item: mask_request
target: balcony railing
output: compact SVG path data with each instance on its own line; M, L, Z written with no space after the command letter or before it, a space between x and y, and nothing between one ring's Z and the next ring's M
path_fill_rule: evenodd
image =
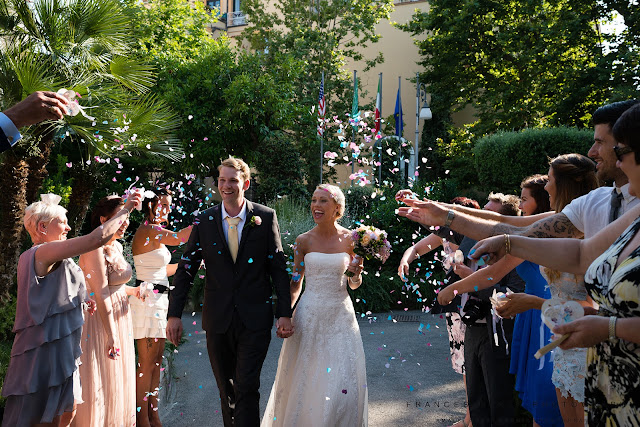
M239 26L246 25L247 23L246 16L243 12L239 11L235 11L230 13L227 15L227 25L230 26Z

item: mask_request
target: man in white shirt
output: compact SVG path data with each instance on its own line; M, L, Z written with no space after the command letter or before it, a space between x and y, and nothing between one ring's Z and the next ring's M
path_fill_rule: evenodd
M63 114L68 111L66 106L70 103L66 98L53 92L39 91L31 94L26 98L0 114L0 153L6 151L12 147L21 139L20 128L38 123L47 120L58 120L63 118Z
M478 240L498 234L517 234L530 237L591 237L610 222L634 207L640 205L640 200L628 193L628 178L616 165L616 158L613 148L617 143L612 133L613 126L622 113L640 101L630 100L610 104L600 107L593 113L594 133L594 143L587 155L595 161L598 179L602 182L613 182L615 187L602 187L574 200L559 213L550 212L524 217L507 217L483 211L476 211L459 206L447 205L435 202L406 199L406 190L401 190L396 197L403 199L409 207L400 208L398 214L428 226L446 226L468 237Z

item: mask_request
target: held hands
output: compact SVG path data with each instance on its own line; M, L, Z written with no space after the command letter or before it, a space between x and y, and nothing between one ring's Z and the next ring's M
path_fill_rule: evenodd
M276 320L276 335L280 338L287 338L293 335L294 331L294 327L292 323L290 318L286 317L281 317Z
M566 340L559 346L563 349L582 348L591 347L598 343L608 339L609 318L595 315L588 315L574 321L554 327L553 332L558 335L570 334Z
M177 347L179 344L182 336L183 330L183 325L181 319L177 317L169 317L167 323L166 331L167 339Z
M31 94L22 101L16 104L3 113L19 128L36 124L45 120L58 120L62 119L64 114L68 112L69 100L63 96L50 91L38 91Z

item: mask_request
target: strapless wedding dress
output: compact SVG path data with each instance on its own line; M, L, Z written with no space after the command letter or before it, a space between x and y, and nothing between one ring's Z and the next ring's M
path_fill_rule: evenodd
M305 288L292 318L296 333L284 341L279 359L276 377L261 426L343 426L358 427L367 425L368 395L364 349L353 305L347 291L347 278L343 274L351 258L347 253L328 253L310 252L304 256L305 278Z

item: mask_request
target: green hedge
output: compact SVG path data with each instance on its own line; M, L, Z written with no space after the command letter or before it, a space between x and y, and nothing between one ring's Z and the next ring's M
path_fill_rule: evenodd
M473 150L479 181L477 186L488 191L501 191L507 193L519 193L519 185L523 178L536 173L546 173L548 169L548 157L554 157L561 154L576 153L586 155L593 142L593 130L562 127L558 128L528 129L517 132L501 132L478 139Z

